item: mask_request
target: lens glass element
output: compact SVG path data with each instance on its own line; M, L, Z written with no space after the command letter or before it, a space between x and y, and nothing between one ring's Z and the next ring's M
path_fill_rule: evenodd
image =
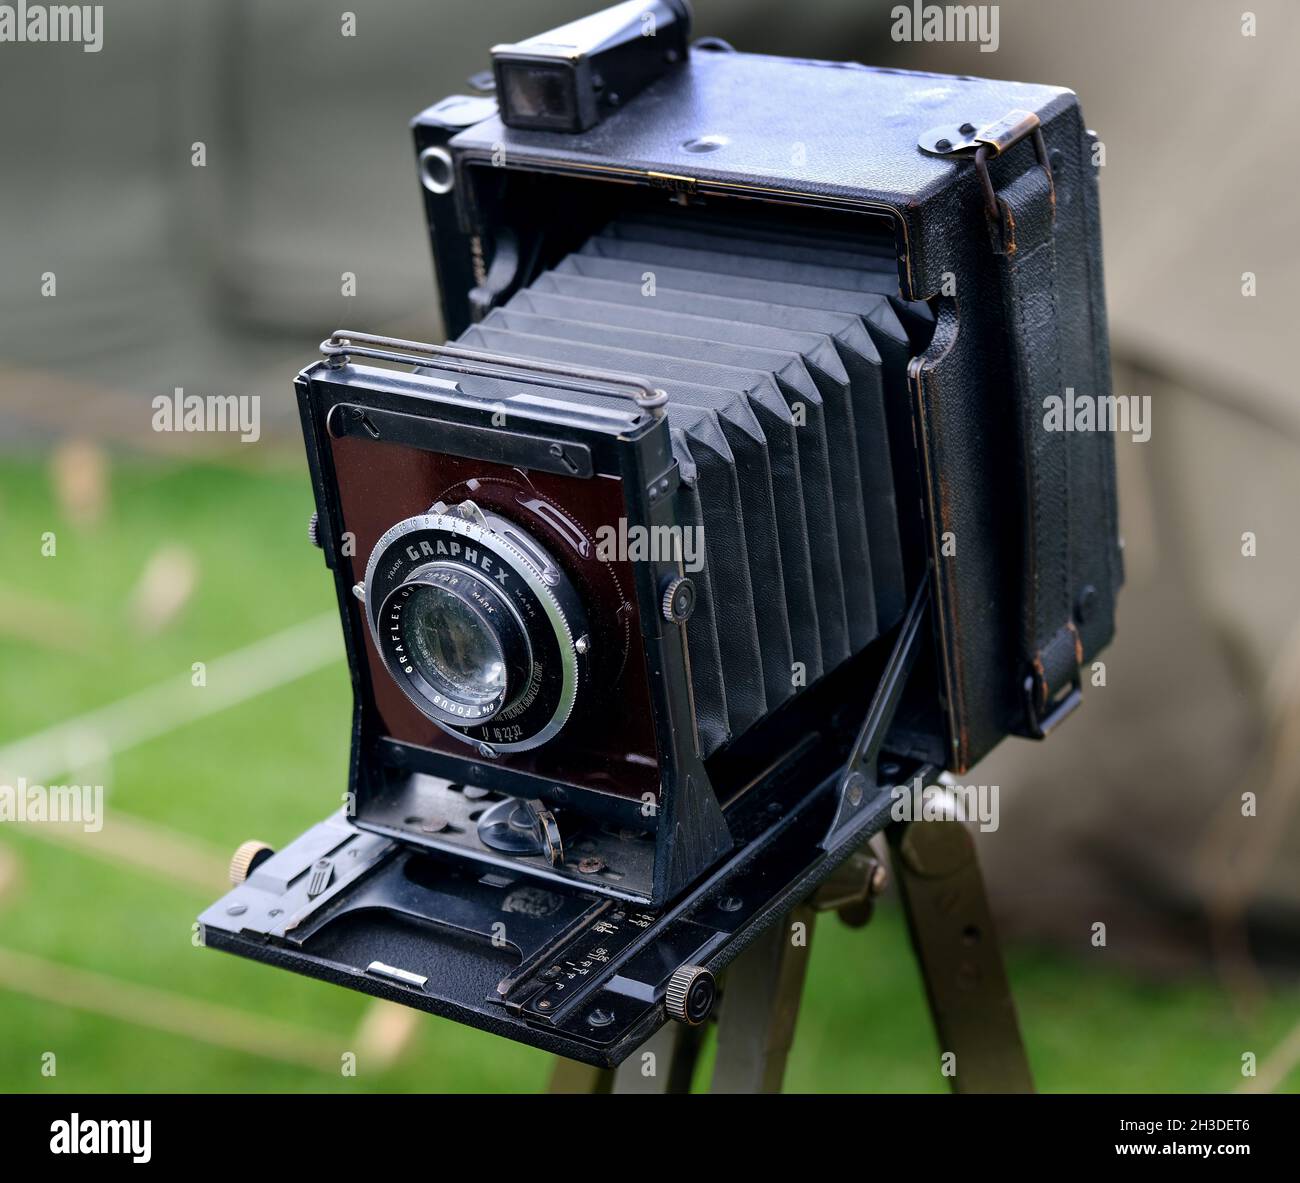
M440 586L422 583L412 594L404 609L402 630L409 656L423 677L434 687L453 701L468 706L484 706L500 696L506 685L506 662L499 636L485 616L463 598Z

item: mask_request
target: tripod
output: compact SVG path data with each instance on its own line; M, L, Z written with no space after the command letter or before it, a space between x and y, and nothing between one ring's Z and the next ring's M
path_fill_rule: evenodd
M1032 1092L1031 1075L970 832L960 821L943 820L897 823L885 831L914 952L920 966L945 1072L955 1093ZM727 968L717 1011L718 1049L710 1091L734 1093L779 1093L794 1035L817 914L834 910L851 928L865 925L890 876L885 864L868 848L854 854L808 897L763 932ZM669 1022L616 1069L599 1069L565 1059L556 1061L550 1092L680 1093L689 1091L706 1028Z

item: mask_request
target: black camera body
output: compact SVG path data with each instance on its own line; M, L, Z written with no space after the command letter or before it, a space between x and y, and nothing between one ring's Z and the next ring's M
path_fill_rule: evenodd
M355 696L347 807L279 853L243 851L235 890L203 916L207 942L476 1024L592 1063L617 1063L670 1013L694 1022L705 979L678 970L718 969L888 821L892 785L966 771L1008 733L1041 738L1079 703L1082 667L1110 640L1121 573L1111 436L1044 428L1044 399L1068 387L1110 395L1095 164L1075 95L1059 88L739 54L718 43L686 50L686 8L647 0L610 9L587 46L549 35L496 51L497 97L455 96L427 109L412 125L449 346L337 331L296 383L316 502L312 534L335 578Z

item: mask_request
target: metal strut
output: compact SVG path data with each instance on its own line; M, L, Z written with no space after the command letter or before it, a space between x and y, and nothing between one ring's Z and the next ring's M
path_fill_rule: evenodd
M630 399L640 408L661 419L669 395L645 379L629 374L586 367L575 367L538 360L464 349L457 346L437 345L339 329L321 343L320 349L331 367L343 366L352 355L411 365L427 364L432 361L449 370L483 376L519 380L522 375L539 384L560 388L577 386L595 393Z
M924 579L915 594L861 726L856 736L840 777L836 813L820 846L827 851L835 849L851 838L855 831L853 823L865 804L875 798L880 788L876 770L877 759L927 632L923 628L929 602L929 584Z

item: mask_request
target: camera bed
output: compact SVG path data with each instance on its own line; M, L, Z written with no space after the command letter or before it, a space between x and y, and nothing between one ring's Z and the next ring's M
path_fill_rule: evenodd
M506 867L477 867L359 829L340 813L321 823L256 868L251 877L201 915L203 943L432 1013L596 1066L615 1067L668 1020L664 1003L673 974L682 965L700 966L718 975L766 929L828 879L862 842L889 823L890 797L882 793L863 807L830 850L823 843L835 815L838 761L845 757L850 733L825 730L835 711L806 713L806 742L778 759L760 749L744 756L754 773L727 813L736 846L712 873L664 909L632 904ZM852 697L851 680L876 678L880 667L864 658L831 675L839 696ZM900 754L889 767L900 782L933 778L935 767ZM306 893L322 858L343 870L315 900Z

